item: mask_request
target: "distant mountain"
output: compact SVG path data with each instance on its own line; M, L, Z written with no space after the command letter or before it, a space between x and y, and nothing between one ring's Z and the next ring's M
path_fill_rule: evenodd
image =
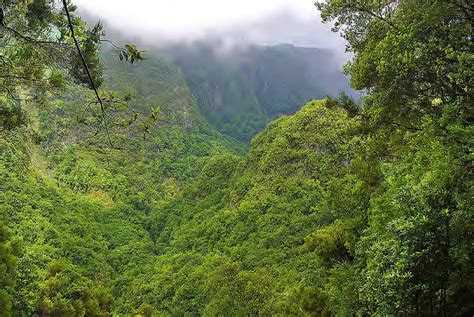
M246 142L265 127L267 123L283 115L294 114L301 106L314 99L338 96L340 92L345 92L358 99L359 95L348 86L348 77L342 74L342 58L340 53L327 48L305 47L295 46L291 44L268 45L252 44L244 40L240 43L236 43L239 34L210 34L205 39L177 44L160 39L159 34L145 38L140 35L125 33L104 21L107 31L107 38L120 45L124 43L135 43L139 48L148 50L148 55L165 55L181 69L188 87L196 100L199 110L216 129L225 134ZM301 21L289 21L290 17L283 15L276 20L262 22L258 29L265 29L271 33L272 41L259 43L277 43L291 40L295 34L299 34L297 43L315 43L308 40L308 34L316 31L313 24L300 24ZM81 15L92 24L100 18L93 13L81 11ZM321 39L321 45L324 46L331 39ZM302 30L300 35L297 29Z
M328 96L336 96L341 92L356 94L348 87L348 78L341 73L340 62L334 53L326 49L297 47L287 44L272 46L251 46L224 51L206 42L198 42L191 45L176 46L166 49L165 53L181 68L191 92L195 96L200 112L206 116L210 123L222 132L241 140L248 140L265 126L270 121L282 115L292 114L308 101Z

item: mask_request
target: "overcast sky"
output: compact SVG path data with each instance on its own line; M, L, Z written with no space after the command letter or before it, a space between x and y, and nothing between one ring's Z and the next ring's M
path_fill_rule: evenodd
M331 48L336 49L342 54L344 47L344 42L338 35L331 32L329 25L323 25L320 21L319 13L314 6L314 0L154 0L74 0L80 9L93 14L104 20L108 25L134 37L140 37L151 42L158 41L189 41L201 39L208 37L221 37L232 42L251 42L265 44L290 43L296 45Z

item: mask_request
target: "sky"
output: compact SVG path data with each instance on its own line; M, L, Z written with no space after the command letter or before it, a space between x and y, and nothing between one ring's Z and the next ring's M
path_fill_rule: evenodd
M320 47L334 49L343 54L345 43L339 36L330 31L330 25L325 25L320 22L319 13L314 6L314 0L162 0L73 0L82 11L94 15L103 20L106 24L130 36L151 42L181 42L199 40L207 38L219 38L231 43L245 43L270 44L288 43L300 46Z

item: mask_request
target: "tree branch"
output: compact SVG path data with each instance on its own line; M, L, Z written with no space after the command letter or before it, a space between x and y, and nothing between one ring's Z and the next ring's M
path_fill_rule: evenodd
M101 111L103 121L107 137L110 145L113 147L106 119L105 110L102 99L101 99L94 81L88 66L83 55L79 44L75 35L74 29L70 13L67 4L66 0L62 0L63 6L67 15L68 25L71 32L71 37L72 37L78 53L82 62L84 68L93 90L95 94L95 96L99 103Z
M125 49L121 47L118 46L110 40L106 39L100 39L100 42L106 42L112 45L116 50L125 51Z
M363 7L353 3L349 3L344 6L344 7L348 9L354 9L361 12L368 14L373 17L382 21L386 23L394 29L398 30L398 27L390 21L366 8Z
M6 27L4 28L11 32L24 41L28 43L37 44L60 45L64 46L67 44L65 43L52 41L40 40L30 37L24 35L12 28L7 26L3 26Z

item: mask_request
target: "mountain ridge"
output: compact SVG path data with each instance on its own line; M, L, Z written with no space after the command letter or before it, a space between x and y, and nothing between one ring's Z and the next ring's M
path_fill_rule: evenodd
M348 80L341 72L338 59L331 50L315 48L296 47L290 44L283 44L271 46L251 45L242 47L236 46L222 52L218 45L205 42L197 42L190 45L176 46L162 51L181 68L200 110L219 131L246 142L270 121L280 116L294 113L303 104L313 99L319 99L329 96L336 97L342 92L358 97L348 86Z

